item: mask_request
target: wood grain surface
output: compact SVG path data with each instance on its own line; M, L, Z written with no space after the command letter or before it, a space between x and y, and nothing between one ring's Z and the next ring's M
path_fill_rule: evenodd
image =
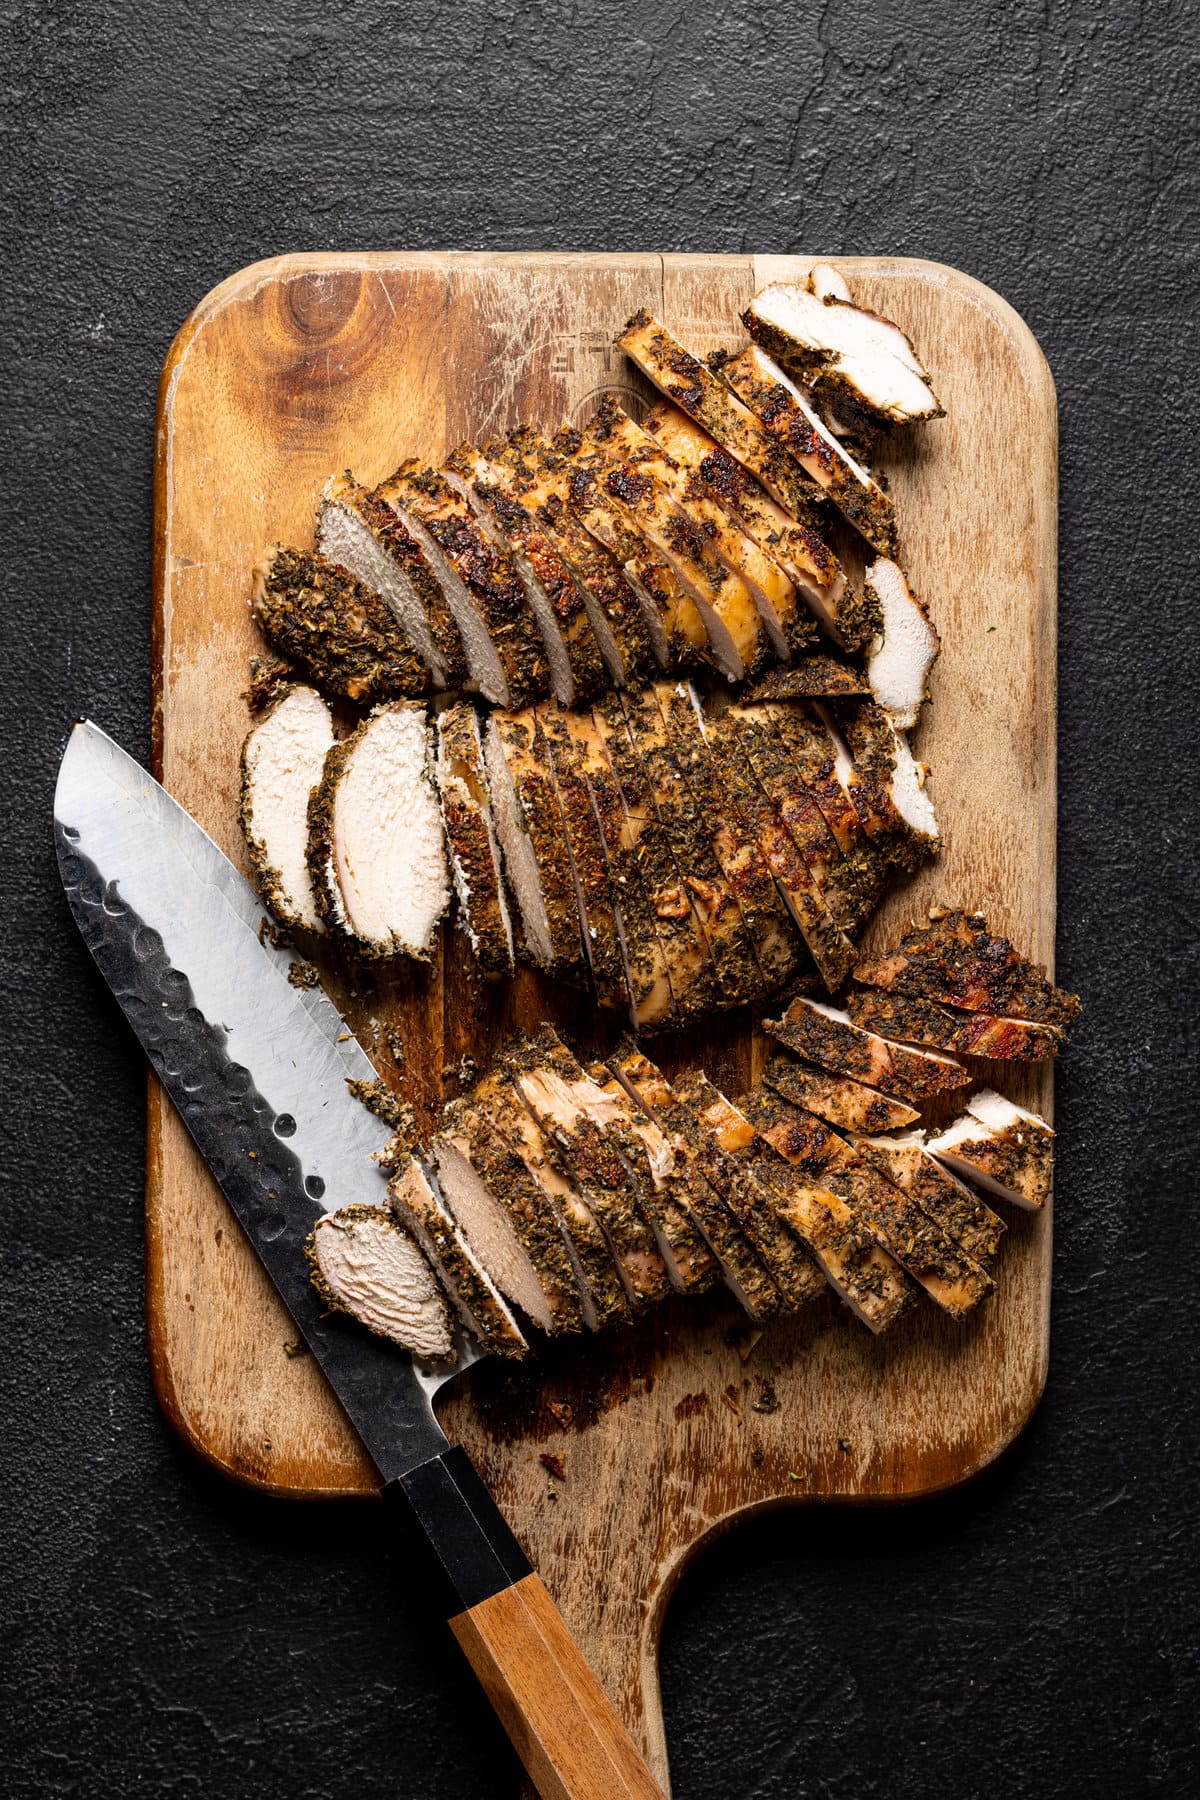
M737 315L764 280L804 275L813 257L376 254L295 255L252 266L214 290L183 327L166 361L160 398L156 477L155 765L158 776L237 862L243 860L235 809L248 657L257 646L248 613L249 565L273 538L310 543L314 503L329 472L348 466L373 483L410 452L436 457L459 440L532 419L547 426L584 417L600 391L615 385L642 407L648 390L611 343L629 313L644 303L699 351L743 341ZM448 1433L464 1443L659 1777L666 1779L655 1653L665 1601L694 1548L741 1513L784 1503L926 1495L962 1480L994 1458L1027 1422L1044 1385L1048 1349L1051 1216L1010 1214L997 1294L965 1328L924 1308L879 1342L828 1301L753 1338L724 1302L668 1303L656 1318L607 1342L559 1346L533 1370L476 1368L439 1409ZM897 504L903 561L943 635L943 650L914 748L927 763L947 847L938 864L889 898L865 940L879 944L934 900L983 908L992 924L1051 966L1054 951L1056 424L1052 379L1032 335L1003 300L962 273L922 261L841 258L856 296L902 323L929 364L948 417L897 442L881 459ZM310 1358L288 1356L289 1322L173 1110L151 1084L147 1183L148 1317L155 1383L167 1414L193 1446L233 1475L282 1494L371 1493L374 1474ZM526 973L500 991L485 989L458 934L448 928L440 965L372 987L336 984L334 993L382 1071L426 1118L514 1024L548 1016L586 1033L581 1000ZM668 1070L698 1061L736 1090L761 1066L764 1041L744 1023L726 1021L661 1051ZM1017 1100L1050 1112L1050 1071L1008 1068L988 1074ZM547 1473L542 1454L561 1458L562 1481Z

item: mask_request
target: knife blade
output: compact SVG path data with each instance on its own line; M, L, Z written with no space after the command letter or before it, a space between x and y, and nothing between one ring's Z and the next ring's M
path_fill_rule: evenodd
M462 1447L450 1447L431 1404L438 1388L476 1357L468 1344L450 1371L426 1370L397 1347L324 1310L309 1282L303 1246L318 1214L362 1199L384 1200L383 1176L372 1159L391 1133L348 1089L348 1079L375 1079L374 1067L326 996L288 981L288 953L262 940L262 908L248 883L189 814L103 731L85 719L71 733L60 767L53 808L56 852L67 901L89 951L382 1477L383 1493L423 1529L453 1596L450 1625L545 1800L649 1800L662 1794Z

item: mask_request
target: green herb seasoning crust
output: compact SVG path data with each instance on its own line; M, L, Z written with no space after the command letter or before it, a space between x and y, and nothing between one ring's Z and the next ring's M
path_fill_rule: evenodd
M927 920L904 935L894 949L861 961L852 973L859 984L941 1003L967 1011L1013 1017L1063 1028L1080 1015L1079 997L1053 986L1043 968L1018 954L1009 939L991 934L984 916L953 909L934 908Z
M426 666L386 603L343 569L317 554L276 544L254 574L252 605L255 617L270 645L297 665L321 691L365 705L392 698L421 696L429 691L430 679Z
M472 1251L426 1169L413 1157L391 1180L388 1191L392 1209L401 1224L409 1229L432 1265L464 1323L486 1352L519 1359L528 1353L528 1345L506 1301Z

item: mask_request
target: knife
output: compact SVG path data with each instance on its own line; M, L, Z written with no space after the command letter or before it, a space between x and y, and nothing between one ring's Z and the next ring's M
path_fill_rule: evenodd
M133 759L89 720L72 731L60 767L54 802L55 842L63 888L86 945L380 1474L383 1497L425 1533L450 1595L450 1626L543 1800L662 1800L662 1793L462 1446L451 1447L432 1410L436 1391L479 1354L467 1344L450 1370L427 1371L396 1346L323 1309L308 1280L303 1246L317 1215L363 1198L382 1177L370 1160L391 1134L347 1089L348 1079L375 1080L376 1070L324 993L293 987L287 976L290 953L261 940L262 907L248 883L201 828Z

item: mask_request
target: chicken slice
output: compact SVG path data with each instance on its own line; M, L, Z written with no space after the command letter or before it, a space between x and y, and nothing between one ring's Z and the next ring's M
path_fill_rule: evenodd
M436 723L437 752L434 766L452 878L468 939L485 978L496 979L513 973L514 947L512 925L502 879L500 851L495 831L478 716L470 702L457 702L439 714Z
M928 770L915 761L905 737L875 702L847 701L839 705L836 724L827 705L814 703L835 747L835 774L856 808L865 829L899 869L908 872L936 854L940 847L940 833L934 809L925 787Z
M1063 1031L1057 1026L944 1008L934 1001L867 988L850 990L845 1003L854 1022L885 1037L958 1054L998 1060L1035 1061L1056 1056L1063 1042Z
M810 1177L755 1131L752 1146L742 1152L759 1180L771 1195L780 1221L803 1243L832 1288L859 1320L875 1334L885 1329L906 1311L915 1295L911 1283L894 1259L864 1226L854 1209L828 1186Z
M785 1155L854 1208L863 1224L940 1308L958 1320L972 1311L994 1286L991 1279L906 1192L879 1175L830 1126L763 1088L745 1098L743 1106L752 1124Z
M556 699L565 706L585 702L607 685L604 664L580 586L546 532L500 478L502 473L474 446L466 442L449 456L444 472L449 483L467 500L484 532L492 542L511 556L542 634L550 668L551 684Z
M869 648L867 672L874 697L898 729L907 731L916 725L923 703L928 698L927 677L940 649L940 638L923 605L915 597L903 572L895 562L880 557L866 572L865 585L879 606L880 627Z
M536 966L571 985L588 986L574 880L560 811L549 766L549 756L532 707L518 713L496 712L488 720L484 737L485 760L496 830L503 853L505 875L521 916L526 946Z
M613 676L618 685L629 685L642 674L676 657L686 660L703 653L708 640L698 613L668 564L653 551L645 539L596 486L594 460L580 457L578 434L549 441L527 425L509 434L510 455L515 461L518 480L532 482L528 503L547 526L579 534L617 575L597 591L610 644L624 673Z
M874 691L865 672L835 656L807 651L790 665L770 670L760 678L747 695L748 702L791 701L813 698L867 697Z
M702 730L719 763L725 783L755 839L788 907L809 948L822 979L831 992L838 989L857 955L851 940L834 918L820 882L796 843L776 801L760 776L760 767L766 767L765 751L749 741L752 735L736 712L709 722L701 718Z
M385 600L370 591L347 570L317 554L276 544L268 550L253 575L252 604L255 619L274 650L294 663L323 693L343 697L363 705L398 697L416 697L428 692L430 673Z
M468 664L479 689L496 704L517 707L548 692L549 670L542 638L522 582L510 556L482 531L471 508L440 471L416 458L409 458L376 492L397 512L436 568L461 633Z
M986 1271L994 1265L1006 1226L1003 1220L985 1204L979 1196L944 1169L929 1152L924 1131L887 1137L855 1137L851 1140L859 1154L882 1175L909 1193L934 1220Z
M431 778L429 736L425 707L413 702L395 702L376 708L351 736L334 745L325 758L321 780L309 800L307 860L318 910L326 925L360 956L381 960L401 955L429 962L436 946L438 925L449 904L450 892L440 813Z
M742 317L752 338L854 431L871 431L882 425L905 424L944 416L930 379L907 336L894 323L851 303L840 277L832 284L822 277L823 295L788 282L772 284L758 292Z
M670 1022L675 1008L668 956L674 929L657 917L639 858L636 831L628 816L596 723L592 714L566 713L558 721L574 749L574 765L585 781L602 840L636 1028L657 1029Z
M693 1071L673 1084L677 1100L694 1111L702 1127L711 1133L723 1155L720 1167L721 1195L778 1288L785 1311L796 1311L825 1290L825 1277L803 1243L778 1217L773 1189L759 1179L755 1171L755 1152L761 1148L756 1132L745 1117L700 1071Z
M698 807L670 752L668 730L652 690L640 694L623 696L621 701L632 748L640 760L659 822L666 834L674 860L703 927L725 1004L736 1007L763 993L764 980L736 894L725 879L711 843L711 821Z
M779 703L766 708L768 721L821 815L841 855L836 878L837 891L844 901L844 918L850 935L861 929L878 904L889 882L889 859L869 837L850 798L836 776L836 753L830 736L803 704Z
M920 1117L918 1111L892 1096L885 1095L846 1076L811 1067L776 1054L767 1062L762 1075L763 1083L792 1104L841 1129L857 1132L886 1132L912 1124Z
M545 1332L570 1332L583 1328L583 1302L557 1217L528 1168L481 1111L468 1101L458 1100L444 1110L439 1133L431 1146L440 1189L475 1255L500 1291Z
M512 1083L506 1055L503 1051L493 1071L476 1088L471 1099L474 1109L489 1122L507 1148L519 1157L540 1191L542 1199L562 1232L581 1298L583 1321L589 1330L600 1329L614 1321L627 1322L631 1314L625 1292L607 1237L580 1192L555 1168L543 1135Z
M850 302L852 298L849 286L841 272L829 263L819 263L814 265L810 271L807 282L808 291L822 301L837 300Z
M433 685L438 688L461 686L468 672L462 637L438 576L417 540L387 503L358 483L348 471L329 478L318 509L315 532L316 549L329 560L342 566L387 603L401 628L428 668Z
M854 979L863 985L937 1001L972 1012L982 1012L1065 1026L1081 1013L1079 997L1053 986L1042 967L1019 955L1008 938L992 936L983 915L934 907L927 922L916 926L891 950L861 961L854 970Z
M536 712L542 741L545 745L565 830L565 840L573 872L583 942L599 1004L628 1011L632 1005L624 933L624 921L614 893L607 851L579 748L560 712L547 705Z
M585 1073L611 1104L612 1113L598 1119L616 1140L623 1159L639 1181L642 1208L653 1228L673 1286L677 1291L695 1293L707 1291L719 1277L717 1263L692 1215L689 1185L674 1152L658 1125L631 1101L620 1081L603 1062L587 1064Z
M873 601L868 612L864 598L848 585L844 568L813 526L799 523L728 450L722 447L693 419L677 407L659 403L647 417L646 428L678 462L694 474L728 514L786 571L807 611L796 608L778 620L792 652L802 651L812 641L814 621L843 646L854 649L867 641L878 620ZM778 445L772 454L786 456Z
M403 1227L409 1230L436 1273L466 1327L487 1353L522 1358L529 1347L509 1306L468 1243L436 1187L428 1168L412 1157L389 1182L389 1197L393 1213Z
M780 703L730 708L726 718L750 762L757 780L776 806L821 895L822 901L835 926L848 938L871 908L866 902L863 871L847 863L817 801L805 783L796 758L791 754L787 733L792 709ZM847 973L857 955L854 950L844 968Z
M723 1196L722 1187L730 1185L734 1172L728 1158L691 1109L679 1101L660 1070L631 1043L621 1045L609 1064L629 1093L659 1126L676 1156L679 1167L687 1172L692 1215L717 1261L727 1286L745 1312L755 1320L776 1316L783 1302L779 1290Z
M799 387L754 343L721 364L721 373L742 401L789 452L873 548L883 556L893 555L896 545L895 509L889 497L823 422Z
M792 584L781 568L731 521L698 480L690 478L662 444L636 424L613 395L606 395L583 433L583 445L609 459L613 468L604 483L605 491L625 502L626 491L640 492L643 477L668 500L668 510L655 506L655 516L670 534L672 564L700 609L715 660L733 678L753 675L774 654L790 653L781 632L777 642L768 630L769 593L780 590L794 602ZM671 529L670 512L680 524L678 533ZM679 560L681 544L686 550L686 565Z
M710 945L698 912L671 851L669 840L657 816L650 787L631 743L619 704L612 702L593 708L593 716L624 810L624 840L635 855L667 965L677 1020L718 1009L723 1000Z
M895 1045L855 1025L847 1013L804 995L794 997L781 1019L763 1021L763 1029L805 1060L911 1102L962 1089L970 1084L970 1073L952 1057Z
M1025 1209L1041 1209L1049 1197L1052 1185L1054 1132L1042 1118L1019 1107L993 1090L983 1090L968 1099L966 1113L927 1145L931 1154L986 1190Z
M615 1112L611 1102L587 1076L550 1027L544 1025L530 1042L513 1049L506 1060L514 1085L543 1134L550 1157L563 1175L577 1187L607 1235L632 1306L641 1306L665 1297L672 1283L643 1203L638 1182L622 1156L610 1128Z
M395 1342L416 1356L436 1362L450 1360L455 1350L450 1308L424 1255L386 1208L356 1203L318 1218L305 1246L313 1286L329 1309L349 1314L375 1334Z
M806 960L804 941L792 921L754 837L728 795L717 764L700 729L692 690L683 685L663 683L646 692L656 700L666 731L666 740L671 760L687 784L700 817L705 821L713 851L727 884L736 897L767 991L779 989Z
M319 932L323 930L307 865L308 807L311 794L322 778L325 758L335 741L332 719L327 704L312 687L289 684L277 694L249 731L241 751L240 820L256 890L277 920L287 928Z

